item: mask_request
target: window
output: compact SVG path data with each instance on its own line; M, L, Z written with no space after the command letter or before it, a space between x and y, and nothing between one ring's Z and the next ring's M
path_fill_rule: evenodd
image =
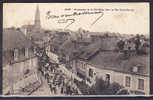
M35 49L36 48L32 47L31 48L32 53L35 53Z
M108 74L106 74L106 81L110 81L110 75Z
M25 57L28 57L29 55L29 49L27 48L25 48Z
M69 61L69 57L70 56L66 55L66 61Z
M126 87L130 87L131 82L131 78L128 76L126 76L125 81L125 85Z
M89 76L92 77L93 77L93 71L90 67L89 72Z
M12 50L10 50L10 55L13 60L14 60L14 51Z
M17 61L18 59L19 54L18 53L18 49L14 49L14 60Z
M144 90L144 80L142 79L138 79L138 89Z
M86 69L86 64L84 62L83 65L84 69Z
M86 69L84 67L84 63L81 61L81 62L82 69Z
M25 55L25 48L22 48L21 51L23 55L24 57Z

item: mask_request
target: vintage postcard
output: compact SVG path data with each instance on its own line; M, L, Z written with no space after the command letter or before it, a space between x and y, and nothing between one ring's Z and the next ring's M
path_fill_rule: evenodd
M149 3L4 3L3 8L3 86L3 95L6 96L49 96L93 96L98 95L102 96L113 95L127 96L140 95L149 95L150 91L150 32Z

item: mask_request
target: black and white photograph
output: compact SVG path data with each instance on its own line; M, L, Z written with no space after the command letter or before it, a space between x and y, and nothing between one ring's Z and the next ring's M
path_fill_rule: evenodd
M129 96L146 96L150 94L150 13L149 3L137 3L131 3L3 3L3 14L2 55L2 69L3 73L2 78L2 94L5 96L75 96Z

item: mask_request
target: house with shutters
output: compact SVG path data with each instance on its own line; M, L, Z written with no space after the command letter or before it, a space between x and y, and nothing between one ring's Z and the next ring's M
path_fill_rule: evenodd
M150 89L150 76L149 72L150 62L149 54L147 55L134 55L130 57L127 59L122 59L124 55L122 53L108 50L102 50L99 45L102 45L97 43L96 44L92 44L85 48L83 53L76 59L75 64L76 70L76 74L84 79L87 83L94 84L95 84L96 78L96 77L101 78L110 82L111 83L115 82L120 84L122 86L129 91L130 94L137 95L149 95Z
M60 49L62 54L62 56L68 63L69 67L71 67L73 72L74 73L81 78L90 86L94 85L97 77L107 81L111 83L115 82L120 84L122 86L129 91L130 94L137 95L149 95L150 89L150 74L149 70L150 64L150 59L149 54L139 55L138 54L132 55L125 59L123 59L125 55L124 54L123 52L119 52L115 51L117 43L117 39L116 41L115 38L103 38L96 41L89 44L90 45L80 47L78 43L70 40L64 42ZM112 42L115 41L114 43Z
M3 49L2 53L3 55L3 91L4 89L3 93L5 94L6 90L11 87L12 88L16 88L14 87L13 87L16 83L23 79L26 75L29 75L36 72L37 68L37 58L34 54L34 45L24 34L20 29L12 28L6 28L4 29L3 30ZM27 82L26 82L24 83L29 83Z

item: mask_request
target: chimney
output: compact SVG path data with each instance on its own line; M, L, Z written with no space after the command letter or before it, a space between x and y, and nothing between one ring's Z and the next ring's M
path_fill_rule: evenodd
M23 31L23 32L25 35L26 37L27 35L27 30L26 27Z
M132 71L136 73L137 71L138 73L139 69L142 65L139 64L135 66L132 68Z
M134 66L132 70L132 71L136 73L137 71L138 73L138 66Z

